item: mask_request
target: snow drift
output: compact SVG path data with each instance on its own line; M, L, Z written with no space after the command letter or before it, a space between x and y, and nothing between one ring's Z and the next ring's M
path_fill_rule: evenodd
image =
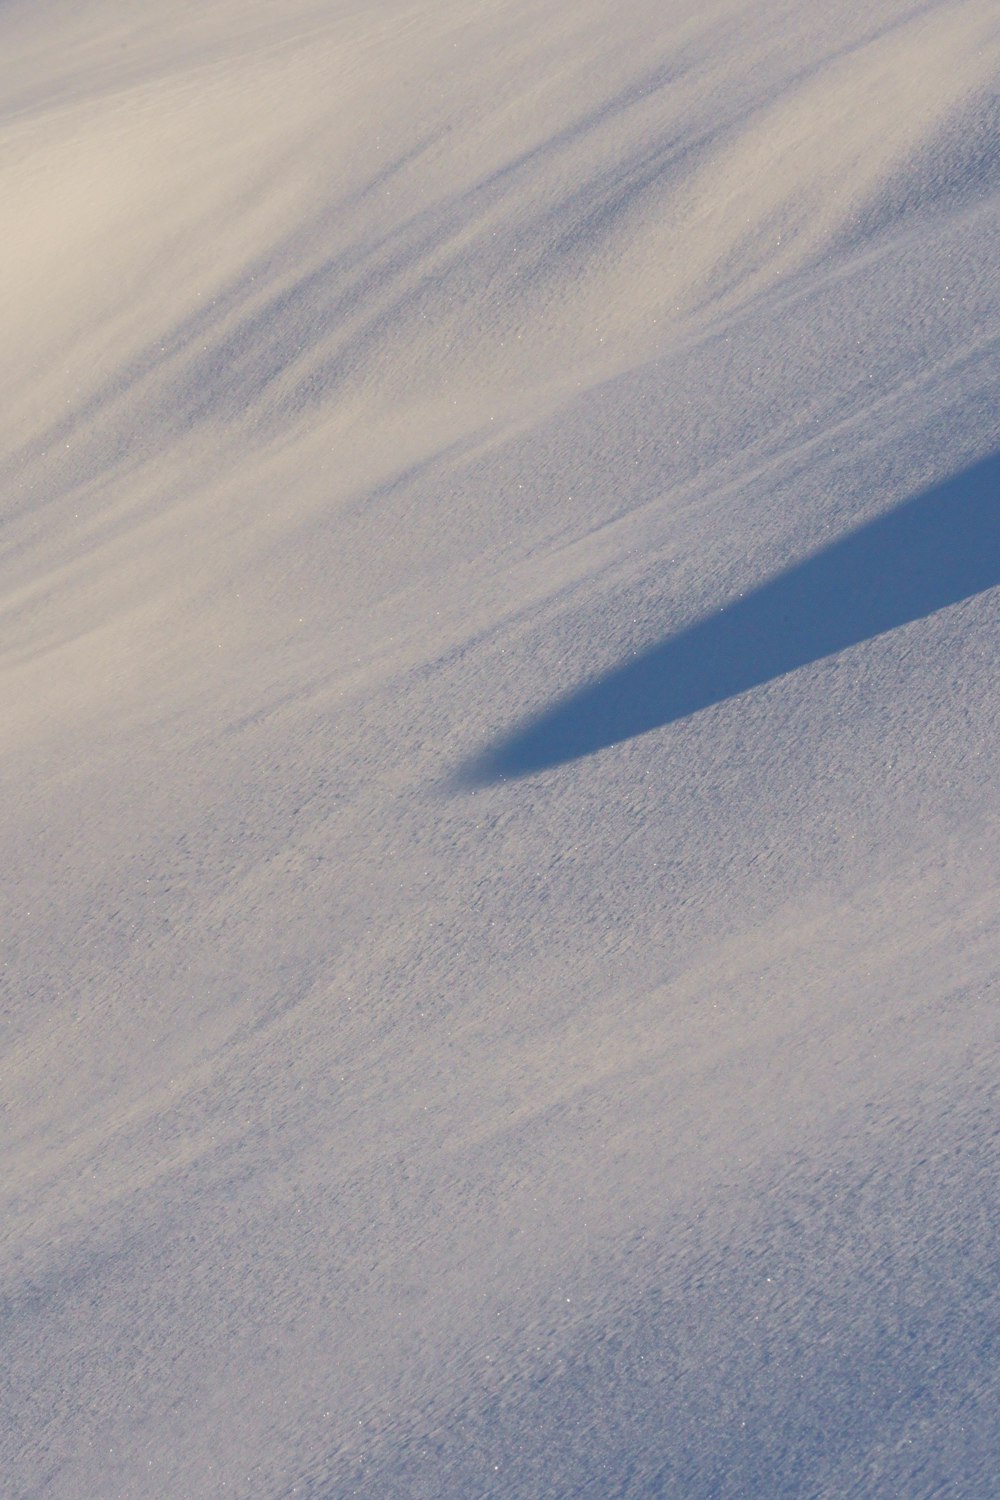
M257 1496L981 1496L996 1474L997 1331L998 619L1000 484L997 117L1000 25L988 1L809 6L734 3L262 0L122 8L105 0L11 0L1 9L3 521L0 585L5 835L3 1014L4 1487L12 1496Z

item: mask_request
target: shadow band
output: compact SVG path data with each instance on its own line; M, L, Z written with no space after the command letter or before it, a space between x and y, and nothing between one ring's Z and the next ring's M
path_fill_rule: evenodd
M816 661L942 609L1000 584L1000 454L996 454L855 530L715 614L679 632L562 699L494 745L466 767L461 778L466 786L519 778L578 759L669 724Z

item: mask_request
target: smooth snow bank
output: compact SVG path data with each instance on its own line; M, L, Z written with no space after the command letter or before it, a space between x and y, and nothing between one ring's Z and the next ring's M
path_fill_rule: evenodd
M11 1495L108 1496L982 1496L996 1474L997 653L1000 521L997 103L1000 29L993 4L481 4L210 3L136 7L16 0L0 9L3 550L0 559L5 855L2 1241L7 1295L2 1472Z

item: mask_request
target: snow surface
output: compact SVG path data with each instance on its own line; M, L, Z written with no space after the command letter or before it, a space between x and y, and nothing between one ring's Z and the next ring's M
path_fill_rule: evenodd
M18 1500L244 1496L406 1500L991 1496L1000 1470L1000 1195L998 1135L1000 484L1000 15L994 0L619 0L149 0L8 0L0 7L3 777L1 1492Z

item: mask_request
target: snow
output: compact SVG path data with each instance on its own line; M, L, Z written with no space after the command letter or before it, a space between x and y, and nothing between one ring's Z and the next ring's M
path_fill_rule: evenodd
M5 1295L0 1471L12 1497L578 1497L984 1497L997 1473L997 1078L1000 478L997 116L1000 24L990 0L848 3L457 0L215 0L125 8L105 0L10 0L0 9L2 518L3 858L0 1237Z

